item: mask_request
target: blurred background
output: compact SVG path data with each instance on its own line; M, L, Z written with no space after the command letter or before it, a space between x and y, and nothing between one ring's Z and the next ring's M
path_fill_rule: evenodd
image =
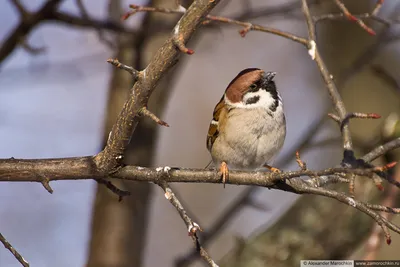
M170 33L180 15L148 13L136 14L123 23L120 18L130 4L175 8L175 1L65 0L2 0L0 4L0 147L0 157L31 158L69 157L96 154L104 147L104 142L132 84L130 75L105 63L108 58L117 58L123 63L142 70ZM204 143L213 110L231 79L244 68L255 67L277 72L276 81L284 101L288 132L284 147L275 162L277 167L287 170L298 169L293 156L298 149L310 168L323 168L339 164L342 155L340 133L337 125L328 119L326 114L331 111L331 103L317 68L304 47L296 43L270 34L250 31L244 39L238 33L239 28L229 25L211 24L198 31L187 46L196 50L193 56L182 55L179 63L163 79L150 100L150 110L170 124L170 128L160 127L145 118L139 124L126 155L126 163L144 166L171 166L204 168L211 159ZM90 267L161 266L201 266L186 228L176 211L165 198L162 190L153 184L113 181L119 188L131 191L132 195L121 202L109 190L93 181L51 182L55 193L51 195L37 183L0 183L0 231L32 266L86 266ZM222 266L299 266L300 259L398 259L399 235L393 234L392 245L372 246L370 241L376 225L372 219L349 207L321 197L302 196L260 188L198 184L172 184L173 188L194 220L204 229L201 239L211 255ZM372 37L354 23L343 20L325 20L318 23L318 43L328 66L341 92L349 112L374 112L383 116L380 120L353 120L351 126L357 155L362 155L377 145L399 136L398 121L400 98L398 70L400 66L398 17L400 6L397 0L386 0L377 16L392 22L388 25L365 20L378 34ZM223 0L212 13L255 23L306 36L307 32L301 10L301 1ZM356 186L356 198L375 203L388 203L394 207L400 206L398 193L387 184L385 192L379 192L371 181L359 176ZM309 1L314 15L340 12L332 0ZM343 1L353 14L362 14L373 9L376 1ZM21 266L8 250L0 247L0 267ZM381 157L377 163L399 160L398 150ZM346 184L335 189L348 192ZM183 6L188 7L191 1L182 1Z

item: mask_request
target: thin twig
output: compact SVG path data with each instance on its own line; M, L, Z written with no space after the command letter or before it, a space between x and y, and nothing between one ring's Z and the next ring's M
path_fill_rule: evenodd
M360 19L350 13L350 12L343 3L339 0L334 0L334 1L339 8L347 18L351 21L355 21L359 26L365 30L371 35L376 35L375 31L373 30L369 27Z
M109 58L111 59L107 59L107 62L118 68L119 68L128 72L134 77L134 81L135 80L138 78L139 72L132 67L124 64L118 61L120 60L116 59L113 59Z
M335 199L339 201L355 208L366 214L375 220L379 225L384 233L386 238L386 241L389 245L391 242L391 237L389 231L389 229L397 233L400 233L400 228L389 221L368 207L366 203L356 200L342 193L327 189L323 188L315 188L309 187L304 189L304 193L309 193L324 196Z
M396 187L391 187L386 197L382 202L382 206L380 205L377 206L373 205L369 205L369 208L377 211L381 211L381 216L389 221L393 214L400 214L400 208L391 208L390 206L394 205L395 201L398 196L399 191ZM382 244L380 236L382 235L382 230L377 224L373 229L369 238L366 243L366 254L363 260L375 260L377 255L378 251Z
M29 267L29 264L18 252L6 239L0 232L0 242L3 244L5 248L9 250L20 263L25 267Z
M361 14L357 14L352 16L359 20L364 19L372 20L378 22L387 27L389 27L393 24L397 24L400 22L396 21L391 21L387 19L384 19L369 13L365 13ZM317 16L312 17L316 23L318 23L325 20L341 20L345 19L348 20L348 16L347 18L343 13L339 13L335 14L325 14Z
M122 190L115 186L111 181L101 178L95 180L100 184L101 184L105 185L108 189L119 197L119 201L122 201L124 197L129 196L132 194L128 191Z
M378 114L374 113L362 113L352 112L354 113L349 113L342 119L340 119L340 117L334 114L330 113L327 115L330 117L335 121L339 123L340 123L340 130L343 131L344 126L348 124L350 120L351 119L355 118L366 119L378 119L382 117Z
M243 27L244 29L238 32L244 37L248 31L257 31L269 33L286 38L287 39L306 45L308 43L306 39L293 34L272 28L259 25L248 22L245 22L224 17L220 16L206 15L204 23L208 23L212 21L217 22L235 25ZM134 5L129 5L133 10L124 15L122 19L126 19L130 16L139 12L152 12L167 13L184 14L185 12L181 10L162 8L150 7L146 7ZM177 39L179 36L175 35Z
M168 185L168 183L164 181L156 182L163 190L165 194L166 199L170 201L171 204L175 207L182 219L185 223L187 227L189 236L191 237L197 250L203 259L207 262L209 266L214 267L219 267L212 259L207 252L201 245L197 236L197 232L202 230L199 225L195 222L187 215L186 211L171 189Z
M310 13L308 5L306 0L302 0L302 8L306 19L309 37L307 44L312 58L314 57L321 74L321 75L324 80L334 106L339 116L343 120L347 113L342 99L338 91L330 73L329 73L327 68L320 54L316 43L315 26ZM343 129L343 147L348 150L352 150L352 144L350 132L347 125Z
M350 120L351 119L355 118L368 119L378 119L382 117L378 114L374 113L348 113L342 120L340 126L340 130L343 131L344 126L348 124Z
M333 76L329 72L319 52L318 47L316 41L316 34L314 22L310 12L307 0L302 0L302 7L303 13L305 17L307 25L309 38L308 43L308 51L311 57L316 63L320 71L322 77L328 89L329 94L333 103L335 109L338 114L341 121L346 117L347 112L344 105L343 101L339 93L333 80ZM343 147L345 151L352 151L353 149L351 134L348 125L345 124L342 129ZM350 184L349 188L350 192L354 192L355 176L350 174ZM343 163L345 164L347 159L345 157Z
M295 155L296 159L296 161L297 163L300 168L300 170L307 170L307 166L305 162L301 160L299 151L296 151Z
M372 12L370 13L375 16L376 15L378 14L384 2L384 0L377 0L377 2Z

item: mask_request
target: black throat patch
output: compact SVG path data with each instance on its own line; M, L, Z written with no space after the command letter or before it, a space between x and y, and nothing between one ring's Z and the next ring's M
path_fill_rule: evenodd
M264 85L262 88L263 89L270 93L273 99L274 99L274 103L269 107L271 111L275 112L277 108L279 105L279 96L277 90L276 85L274 81L270 81L265 84Z

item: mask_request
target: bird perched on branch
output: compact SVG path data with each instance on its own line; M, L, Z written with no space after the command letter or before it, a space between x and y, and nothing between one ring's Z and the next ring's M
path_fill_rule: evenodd
M268 164L271 160L279 151L283 145L286 134L286 124L282 100L277 90L276 84L273 80L276 74L275 72L266 72L260 69L254 68L249 68L240 72L230 83L221 99L215 107L207 136L207 148L211 154L213 163L218 167L221 175L224 186L229 176L229 169L250 170L254 170L262 167L266 167L272 171L279 172L279 169L272 167Z

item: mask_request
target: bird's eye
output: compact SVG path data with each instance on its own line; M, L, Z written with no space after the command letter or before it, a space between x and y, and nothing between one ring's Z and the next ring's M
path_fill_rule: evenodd
M250 89L254 89L253 90L257 88L257 85L255 84L251 84L250 87Z

